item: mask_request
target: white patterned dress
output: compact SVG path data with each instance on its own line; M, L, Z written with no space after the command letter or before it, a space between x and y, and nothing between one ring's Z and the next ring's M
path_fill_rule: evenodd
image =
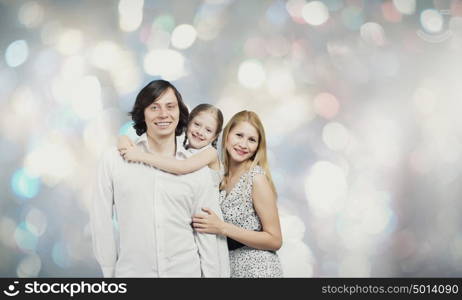
M260 166L256 166L251 170L242 175L231 191L227 195L225 190L220 191L220 204L223 215L224 221L248 230L261 231L262 227L261 222L253 206L252 195L253 177L257 174L264 174L263 170ZM261 250L245 246L229 251L230 261L231 277L245 278L268 277L282 277L282 267L278 256L275 251Z

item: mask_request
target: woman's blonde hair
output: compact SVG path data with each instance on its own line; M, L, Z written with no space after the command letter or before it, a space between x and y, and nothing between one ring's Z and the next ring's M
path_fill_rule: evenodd
M266 138L263 125L256 113L251 111L242 111L235 114L228 122L223 130L222 139L222 158L224 170L224 179L222 183L226 182L229 176L229 165L230 161L229 154L226 149L226 141L231 130L237 125L242 122L247 122L253 126L258 132L258 146L256 152L250 159L251 162L249 170L258 165L262 168L274 194L277 195L276 189L272 179L269 167L266 148Z

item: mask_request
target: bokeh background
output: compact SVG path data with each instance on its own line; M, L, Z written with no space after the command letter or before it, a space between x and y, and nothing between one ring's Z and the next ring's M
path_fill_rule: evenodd
M221 0L156 1L150 0L62 0L22 1L0 0L0 192L0 277L101 276L92 252L88 210L94 175L101 152L115 143L118 134L134 135L127 112L131 109L138 91L151 80L161 78L171 81L180 91L189 107L205 102L214 104L223 110L226 120L233 114L244 109L256 111L264 121L269 145L270 165L278 191L284 246L279 252L287 276L326 277L462 277L462 179L462 1L398 0L379 1L343 0L318 1L290 0L245 1Z

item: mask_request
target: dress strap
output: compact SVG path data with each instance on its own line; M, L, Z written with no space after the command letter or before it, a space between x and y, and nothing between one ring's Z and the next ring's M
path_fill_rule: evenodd
M258 174L265 175L265 172L261 166L258 165L251 169L249 173L250 173L252 180L254 176Z

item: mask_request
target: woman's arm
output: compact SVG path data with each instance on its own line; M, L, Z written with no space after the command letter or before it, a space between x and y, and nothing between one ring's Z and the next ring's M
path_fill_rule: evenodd
M166 157L151 153L147 153L135 148L128 149L123 155L124 159L129 161L142 162L168 172L180 175L190 173L200 169L219 158L215 149L210 147L184 160L178 160L173 157Z
M268 181L264 175L259 174L254 177L252 196L254 205L256 212L260 219L262 224L262 231L259 232L251 230L247 230L229 223L227 223L218 218L212 210L205 208L203 209L208 215L195 215L193 219L193 225L196 231L223 235L235 240L250 247L263 250L270 250L275 251L279 250L282 245L282 237L275 195L272 191Z

